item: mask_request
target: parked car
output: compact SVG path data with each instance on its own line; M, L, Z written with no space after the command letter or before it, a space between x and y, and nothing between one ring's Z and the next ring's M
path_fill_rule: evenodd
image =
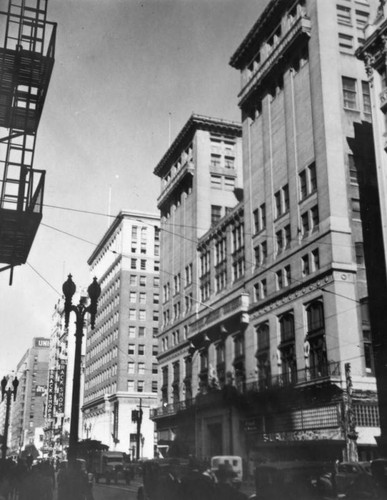
M366 475L371 476L371 466L370 462L342 462L337 465L336 478L336 486L338 494L345 494L352 483L361 475Z
M292 462L275 462L258 465L255 472L255 481L256 493L249 498L256 500L311 500L337 498L332 478L334 471L334 464L325 462L290 461Z

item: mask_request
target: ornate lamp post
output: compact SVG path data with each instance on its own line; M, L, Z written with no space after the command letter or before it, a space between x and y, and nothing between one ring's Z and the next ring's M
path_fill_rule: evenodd
M13 380L12 383L13 388L9 387L7 388L8 383L10 378L4 376L1 382L2 402L6 396L6 411L5 420L3 441L1 449L2 449L2 460L6 460L7 444L8 438L9 418L11 402L11 398L13 394L14 402L16 399L17 390L19 382L16 376Z
M90 324L92 329L94 329L98 298L100 297L101 289L96 277L88 288L88 294L90 298L90 303L87 307L82 298L77 306L72 304L72 298L76 290L76 287L70 274L67 280L62 287L63 293L65 297L65 305L64 309L65 315L65 327L68 327L70 312L74 312L76 316L76 326L75 339L76 337L73 379L73 386L72 403L70 427L69 448L68 455L69 461L75 460L76 456L78 439L79 423L80 391L81 367L81 352L83 332L85 321L85 314L90 313Z

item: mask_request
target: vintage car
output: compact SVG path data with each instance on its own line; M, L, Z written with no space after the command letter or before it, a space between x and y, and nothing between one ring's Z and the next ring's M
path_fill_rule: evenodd
M271 500L275 499L288 500L311 500L330 499L337 498L334 481L332 480L334 473L334 464L325 462L297 461L291 461L287 462L275 462L258 465L255 472L255 480L256 494L249 498L259 500Z

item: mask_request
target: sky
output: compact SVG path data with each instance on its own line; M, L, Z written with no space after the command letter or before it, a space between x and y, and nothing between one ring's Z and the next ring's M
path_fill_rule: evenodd
M26 264L15 268L13 285L9 287L9 271L0 273L0 327L1 331L0 378L14 369L24 353L32 344L33 336L50 337L54 307L61 295L62 284L70 271L74 281L81 288L91 282L87 260L112 221L121 209L158 213L157 200L160 190L159 179L152 173L155 167L192 113L232 120L240 121L240 111L237 105L237 96L240 86L240 73L229 66L230 58L257 19L268 0L48 0L48 20L58 22L55 64L36 140L34 168L46 170L43 218ZM5 11L9 0L0 0L0 10ZM5 34L0 32L0 44Z

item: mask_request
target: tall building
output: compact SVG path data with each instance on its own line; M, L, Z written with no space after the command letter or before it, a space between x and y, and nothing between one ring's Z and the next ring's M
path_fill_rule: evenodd
M192 115L155 169L155 174L161 178L161 193L157 202L161 213L161 285L162 297L159 341L160 353L158 358L161 377L161 412L152 412L157 424L159 449L162 454L177 436L176 443L188 440L190 449L194 448L194 439L192 415L189 411L176 435L177 423L175 409L191 402L196 393L197 385L193 377L191 362L187 354L191 338L190 325L202 307L213 310L214 306L203 305L214 289L209 281L212 263L198 260L197 243L200 237L213 227L217 227L219 221L229 213L231 218L242 192L242 163L241 124L197 115ZM224 287L231 270L224 267L220 258L217 270L219 277L217 285L219 291ZM227 296L221 303L231 301ZM218 231L219 237L222 244L222 233ZM240 218L238 210L234 218ZM198 282L201 273L200 286Z
M131 211L121 211L116 218L89 259L91 273L97 276L102 290L99 298L95 329L88 331L85 365L85 384L83 414L85 428L89 437L101 441L113 450L123 451L131 455L152 458L154 454L154 424L149 418L149 409L157 404L157 339L159 312L159 254L160 250L159 217L153 214ZM143 414L139 444L142 449L137 449L137 422L133 421L134 412L140 409L141 404Z
M376 173L377 183L370 182L368 175L362 175L360 184L367 197L367 203L363 211L368 222L365 232L365 251L370 302L371 324L373 335L373 344L375 355L375 368L377 379L381 429L381 437L378 442L383 457L387 452L387 369L385 361L387 354L387 341L384 333L387 320L387 314L385 306L387 298L387 279L386 266L387 244L387 216L386 193L387 186L386 126L387 105L386 52L385 38L387 31L387 6L381 0L375 15L370 18L370 23L366 26L364 44L357 51L358 57L364 61L370 87L370 95L376 162Z
M17 454L28 445L34 445L39 452L44 446L44 428L45 424L44 409L46 398L50 339L39 337L33 339L32 347L28 349L19 362L16 369L16 375L19 380L19 384L15 403L12 404L11 423L11 436L10 451Z
M305 458L370 458L376 446L375 437L380 431L369 320L358 172L365 171L372 177L373 152L369 145L372 139L370 93L364 68L353 53L363 40L363 29L376 2L348 0L308 0L290 1L272 0L232 56L230 65L241 72L241 88L238 98L242 117L243 172L243 201L205 232L191 239L191 252L197 252L201 265L193 279L199 306L183 331L184 342L176 346L176 335L181 321L174 315L162 318L160 365L163 376L161 400L167 404L153 412L161 440L169 430L169 446L204 457L216 454L237 454L256 462L274 459ZM162 272L173 246L176 255L184 255L185 242L177 241L175 230L162 238ZM177 380L191 381L190 391L175 399L174 390ZM193 209L210 213L197 198L201 192L193 192ZM176 362L184 358L180 380L174 375ZM190 225L202 227L202 218L191 217ZM163 316L169 305L163 302ZM186 433L189 420L192 432Z

